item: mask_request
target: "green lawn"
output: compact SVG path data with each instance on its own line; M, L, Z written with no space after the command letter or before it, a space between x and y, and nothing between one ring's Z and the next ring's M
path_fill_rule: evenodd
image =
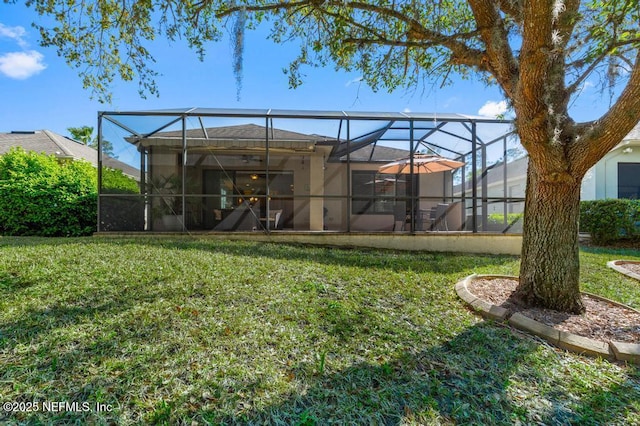
M0 402L39 402L37 412L0 413L0 423L197 424L515 424L640 424L640 370L636 368L564 353L501 325L483 321L466 309L453 290L454 282L471 273L516 274L519 259L506 256L472 256L209 241L190 238L160 239L41 239L0 238L0 287L3 292L0 313ZM640 251L588 250L582 251L582 288L640 308L640 284L605 268L606 261L618 258L640 259ZM51 401L90 403L88 411L80 404L76 413L51 405ZM113 406L112 411L96 411L95 403Z

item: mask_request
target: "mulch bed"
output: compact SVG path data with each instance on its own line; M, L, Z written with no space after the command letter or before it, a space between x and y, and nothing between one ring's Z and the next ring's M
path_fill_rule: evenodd
M636 274L640 275L640 262L626 261L619 261L621 262L617 262L617 266L619 266L627 270Z
M640 312L628 307L624 307L613 303L583 294L582 299L586 309L586 313L579 315L574 315L547 309L537 308L526 308L513 303L508 299L518 284L517 279L499 278L479 278L472 281L468 286L468 290L477 297L493 304L509 309L512 313L518 312L530 318L560 330L581 336L603 341L615 341L631 343L640 343ZM640 271L640 263L635 265Z

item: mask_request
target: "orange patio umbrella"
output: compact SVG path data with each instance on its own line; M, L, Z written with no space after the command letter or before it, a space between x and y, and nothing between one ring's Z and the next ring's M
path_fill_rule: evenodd
M440 172L454 170L460 168L466 164L463 162L450 159L441 156L428 154L415 154L413 160L413 172L416 174ZM411 162L410 158L406 158L382 165L378 170L379 173L384 174L407 174L411 173Z

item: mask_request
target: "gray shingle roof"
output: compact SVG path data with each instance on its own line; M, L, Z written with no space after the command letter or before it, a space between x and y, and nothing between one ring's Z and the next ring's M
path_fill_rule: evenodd
M254 124L245 124L241 125L237 125L206 128L206 136L202 128L189 129L185 132L188 139L206 139L223 140L230 139L235 140L239 139L250 140L264 140L266 135L266 131L265 127ZM291 141L312 142L325 141L331 139L324 136L316 135L312 135L274 128L268 128L268 134L270 139ZM165 137L172 138L177 137L182 138L182 130L175 131L163 132L152 135L152 137Z
M315 144L335 140L326 136L306 134L269 127L268 129L262 126L254 124L244 124L228 126L214 127L204 129L200 128L186 129L186 135L189 146L193 148L200 147L212 147L228 149L264 149L267 132L269 136L270 148L307 151L315 149ZM180 147L182 143L182 130L153 133L140 141L142 146L167 146ZM128 137L128 141L133 143L139 141L134 137Z
M0 133L0 155L7 153L13 147L21 147L26 151L32 151L49 155L54 155L60 158L84 159L97 167L97 151L90 147L69 138L47 130L41 130L39 131L4 133ZM137 178L139 177L139 170L127 164L110 157L104 156L103 161L104 166L121 170L128 175Z

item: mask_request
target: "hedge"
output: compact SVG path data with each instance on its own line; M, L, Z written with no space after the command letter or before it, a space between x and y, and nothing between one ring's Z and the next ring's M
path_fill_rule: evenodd
M28 152L19 147L15 147L0 157L0 232L4 235L73 236L89 235L95 231L97 216L97 170L88 162L83 160L65 161L60 162L55 156ZM123 175L120 171L106 171L107 181L110 185L121 188L121 192L138 192L136 181Z
M589 233L593 242L597 244L604 244L616 241L640 239L640 200L618 199L605 199L607 200L582 201L580 207L580 231Z

